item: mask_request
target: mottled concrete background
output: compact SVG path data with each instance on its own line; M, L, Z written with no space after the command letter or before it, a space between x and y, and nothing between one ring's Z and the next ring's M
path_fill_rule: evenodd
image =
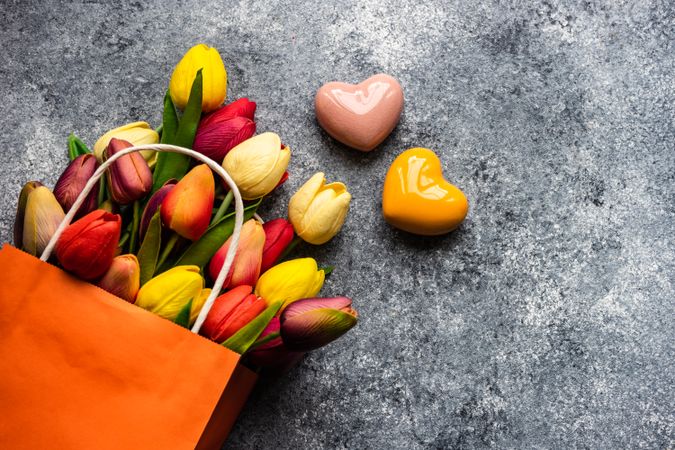
M52 185L65 165L66 137L72 130L90 144L107 129L137 119L159 125L161 101L173 66L187 48L201 40L219 48L229 71L229 98L247 96L258 102L259 131L277 131L294 150L289 183L262 208L268 218L281 214L291 193L316 170L347 184L354 197L351 213L341 235L325 247L303 249L322 263L337 265L323 292L352 296L361 314L360 325L340 341L308 357L288 376L261 384L244 410L228 444L229 448L397 448L665 448L675 446L674 280L675 264L675 6L670 1L533 1L499 2L390 0L302 2L290 0L229 3L224 1L84 2L72 3L2 1L0 7L0 93L1 241L9 241L16 199L22 183L33 178ZM465 225L451 235L435 239L419 238L390 229L380 217L380 190L386 168L398 153L411 146L427 146L439 152L447 178L465 190L472 207ZM392 73L404 86L406 105L400 125L379 150L367 155L343 148L318 128L313 113L313 94L322 83L335 79L356 82L378 72Z

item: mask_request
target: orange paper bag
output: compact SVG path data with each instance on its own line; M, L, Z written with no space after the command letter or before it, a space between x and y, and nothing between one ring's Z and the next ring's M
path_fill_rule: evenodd
M239 364L239 355L74 277L51 265L5 244L0 253L0 440L1 449L214 449L220 448L255 382L255 374Z

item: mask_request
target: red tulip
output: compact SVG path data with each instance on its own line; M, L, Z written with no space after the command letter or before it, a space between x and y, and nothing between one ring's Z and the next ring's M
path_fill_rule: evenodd
M183 177L167 195L162 202L160 211L162 220L165 225L183 237L195 241L208 229L212 211L215 192L215 185L213 175L210 168L206 164L202 164L195 167Z
M260 271L264 272L274 265L284 251L292 241L294 236L294 232L292 224L283 218L280 218L267 222L262 226L265 233L265 243L263 251L261 267Z
M243 285L255 285L260 275L263 250L265 242L265 233L261 224L254 219L250 219L242 227L238 248L230 270L223 286L227 288ZM212 279L216 279L223 265L227 253L231 243L231 236L216 253L212 258L209 267L209 273Z
M298 352L289 350L284 344L280 336L279 336L257 347L247 353L247 360L252 364L259 367L272 368L279 372L283 372L293 366L304 356L305 352ZM280 331L280 319L275 316L260 335L259 340L263 339L270 334L278 334Z
M210 339L219 343L223 342L233 335L257 316L266 309L267 305L265 300L252 293L253 289L252 286L244 285L235 288L218 297L215 301L201 329L201 333Z
M83 189L96 170L98 166L97 160L93 154L85 154L79 156L72 161L61 175L56 184L53 191L56 198L63 208L64 212L68 212ZM89 194L75 216L78 218L98 208L97 200L99 183L97 181L96 185Z
M147 163L141 154L136 152L124 156L116 160L108 170L106 175L112 199L116 202L123 205L131 203L143 197L149 193L152 188L152 174ZM113 138L109 142L104 153L105 157L109 158L115 154L134 145L124 140Z
M105 273L111 265L119 242L121 227L121 217L116 214L112 214L102 210L95 210L70 225L65 229L56 245L56 256L61 265L67 270L86 280L91 280L99 277Z
M228 152L237 145L255 134L256 127L254 116L256 104L243 97L203 117L199 124L193 146L194 150L203 154L220 163Z
M169 180L166 184L159 189L150 197L141 217L139 228L139 236L142 241L152 218L170 191L174 188L176 181L174 180Z

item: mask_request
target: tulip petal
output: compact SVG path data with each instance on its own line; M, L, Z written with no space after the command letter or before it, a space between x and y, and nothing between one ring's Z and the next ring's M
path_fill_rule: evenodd
M310 351L325 345L340 337L350 329L357 323L357 318L353 315L344 311L327 308L321 308L305 312L294 316L284 321L282 317L281 334L284 343L290 350L301 351Z
M332 298L310 298L298 300L287 307L283 312L281 320L287 320L304 313L316 309L329 308L337 310L345 310L351 308L352 300L346 297L334 297Z

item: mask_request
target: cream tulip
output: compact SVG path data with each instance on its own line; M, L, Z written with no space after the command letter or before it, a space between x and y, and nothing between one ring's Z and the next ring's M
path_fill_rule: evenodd
M149 144L155 144L159 142L159 135L155 130L151 128L149 124L145 122L134 122L114 129L107 132L98 139L94 145L94 154L99 162L103 162L103 154L111 139L115 138L129 142L135 146ZM145 160L150 163L154 161L156 152L149 150L140 152Z
M237 185L244 200L252 200L262 197L270 192L278 185L286 171L290 158L290 147L282 145L280 137L276 133L266 132L246 140L235 147L225 156L222 166L231 176Z
M345 220L351 199L351 195L343 183L337 182L326 184L324 174L320 172L312 176L290 199L288 208L290 221L299 237L309 243L318 245L327 242L339 232Z

